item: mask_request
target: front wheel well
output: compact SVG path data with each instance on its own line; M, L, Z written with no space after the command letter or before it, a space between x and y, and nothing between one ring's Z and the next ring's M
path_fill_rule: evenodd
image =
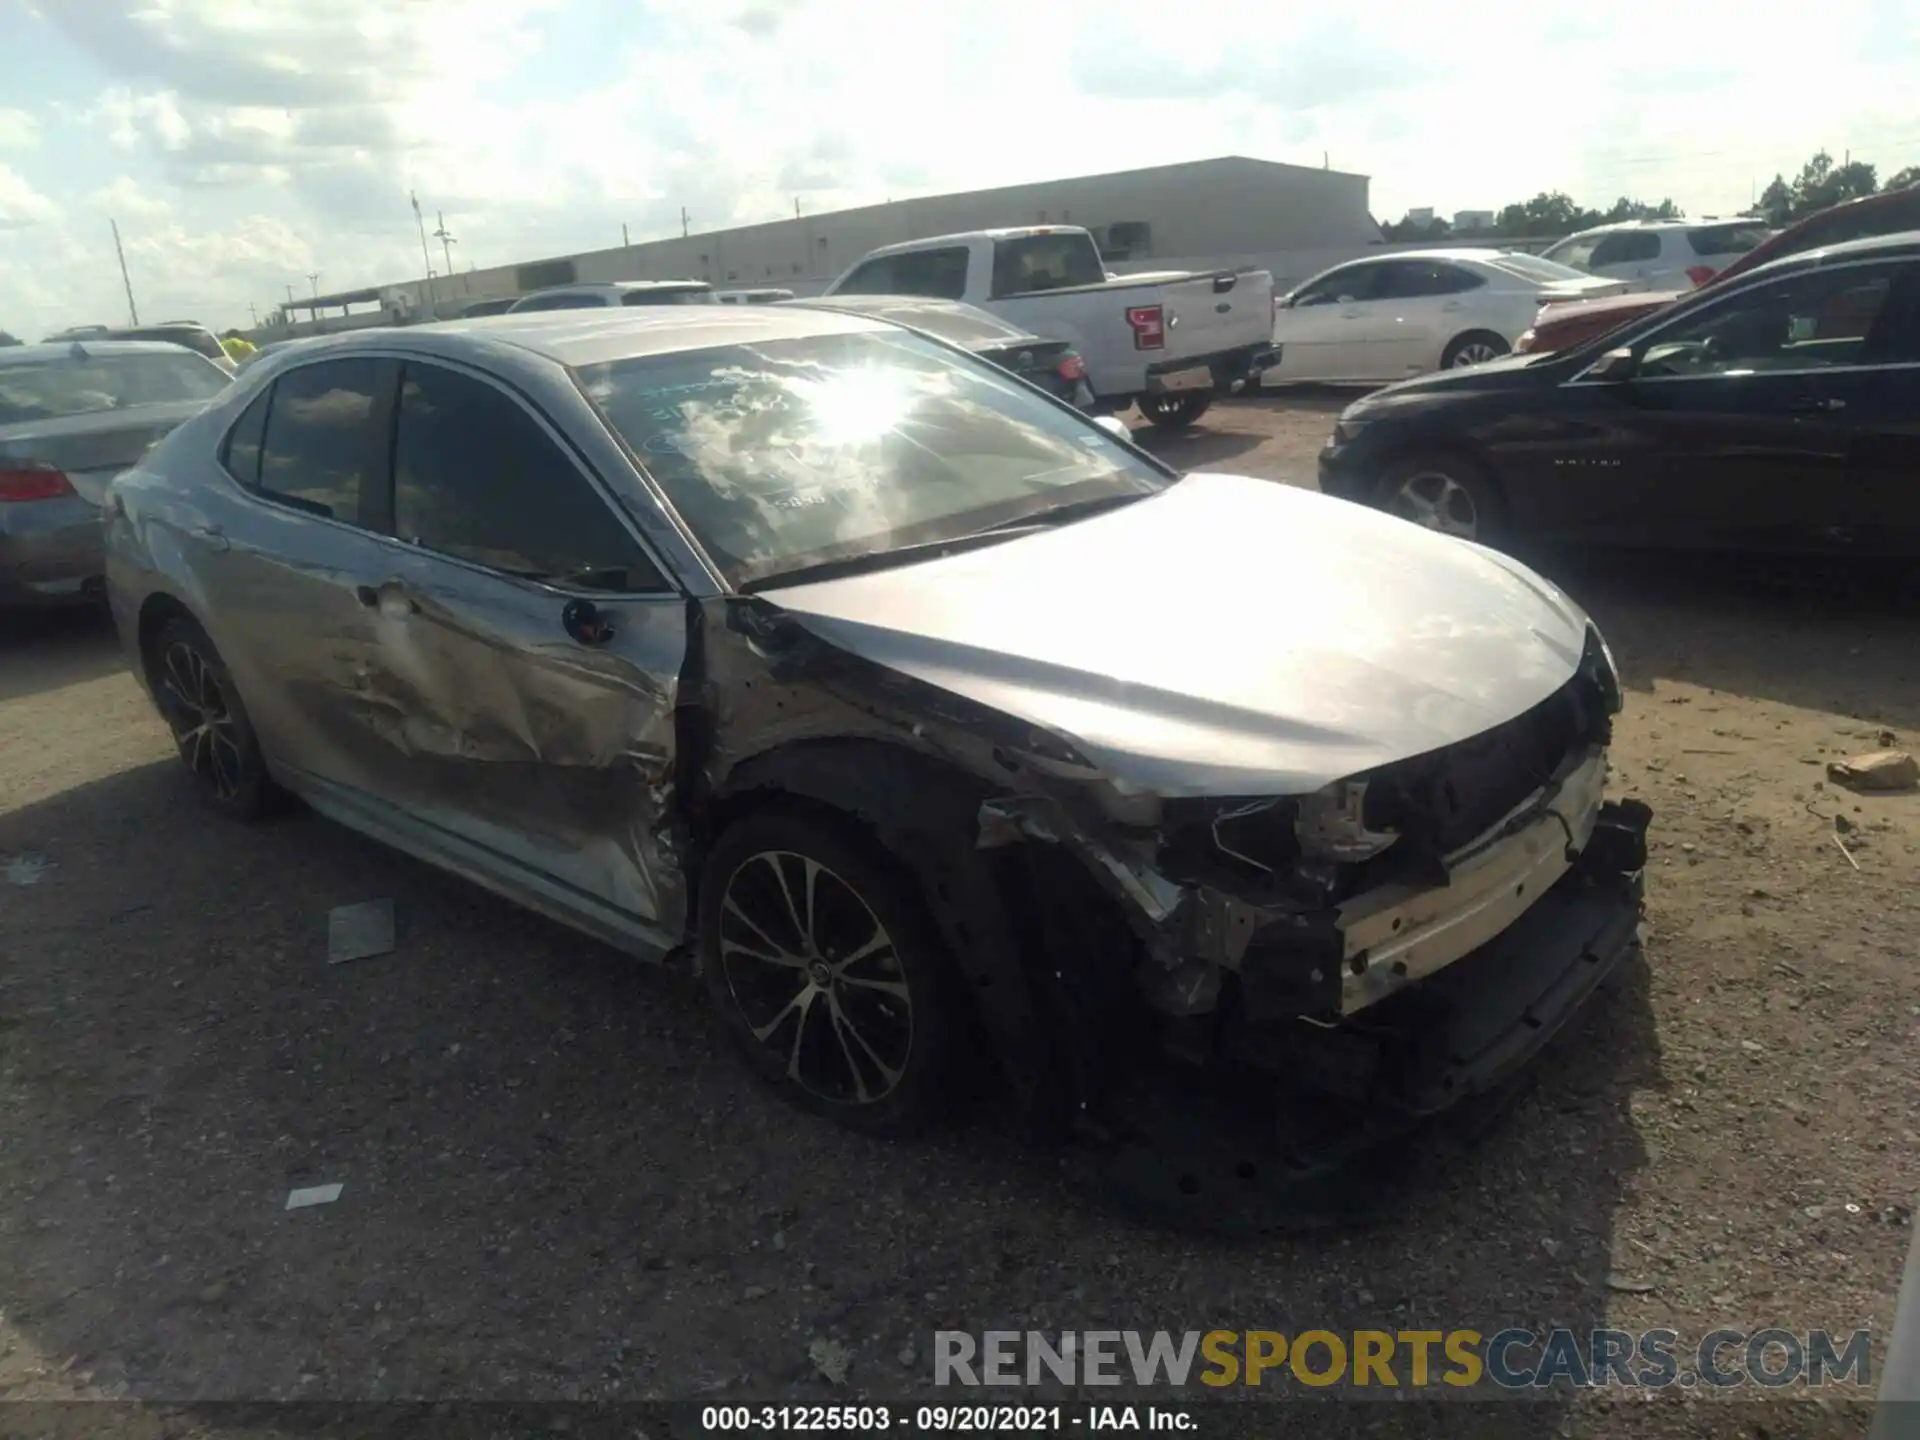
M979 807L994 791L992 784L933 756L886 741L826 741L797 743L742 764L707 804L689 877L697 914L702 867L725 828L771 807L814 814L855 827L889 858L938 934L966 1001L961 1023L976 1027L996 1058L1017 1110L1036 1130L1055 1130L1070 1089L1070 1065L1037 962L1044 957L1047 938L1036 924L1025 846L978 848Z

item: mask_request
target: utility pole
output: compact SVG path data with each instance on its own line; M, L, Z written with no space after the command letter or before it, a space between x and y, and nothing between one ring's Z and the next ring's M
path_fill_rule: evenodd
M259 327L259 320L257 311L257 307L253 302L249 302L249 310L252 327L256 329Z
M410 201L415 214L422 246L423 262L426 272L426 294L429 311L437 315L437 301L433 284L433 273L422 212L415 194L410 191Z
M689 218L687 209L683 206L681 210L682 228L683 238L687 238L689 231Z
M630 247L630 242L627 225L623 222L622 227L622 233L623 247Z
M801 218L801 203L799 197L796 196L794 200L794 212L796 220Z
M285 285L289 315L289 319L291 319L291 310L295 303L295 298L292 290L291 283Z
M310 282L310 286L312 290L313 297L317 300L317 280L321 272L309 272L307 276Z
M116 221L110 219L117 255L129 306L130 323L136 326L140 323L124 255L124 251Z
M451 260L450 247L452 243L457 243L456 238L446 229L443 212L436 211L438 227L433 235L442 242L446 264L444 273L450 277L454 274L454 268Z

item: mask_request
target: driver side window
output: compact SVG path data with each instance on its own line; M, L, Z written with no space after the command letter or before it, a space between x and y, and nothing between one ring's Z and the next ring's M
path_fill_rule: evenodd
M1372 287L1371 277L1377 268L1373 266L1354 266L1328 274L1301 291L1294 302L1294 309L1339 303L1343 300L1363 300L1369 297Z
M410 362L405 369L397 410L393 457L394 534L403 541L512 575L584 590L639 593L668 589L665 579L573 461L518 404L480 380L437 366Z
M1749 288L1656 333L1636 347L1641 377L1672 378L1739 373L1778 373L1864 363L1862 354L1891 293L1898 266L1890 263L1811 270Z

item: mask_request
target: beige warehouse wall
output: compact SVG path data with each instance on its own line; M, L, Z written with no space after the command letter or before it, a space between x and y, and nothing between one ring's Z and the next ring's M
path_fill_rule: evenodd
M878 246L964 230L1049 223L1084 225L1097 231L1120 221L1149 225L1151 246L1120 266L1162 268L1185 257L1358 251L1380 238L1368 209L1367 177L1229 156L1194 163L896 202L578 254L571 258L579 282L696 278L721 286L777 285L804 294L817 292L866 252ZM443 314L481 299L521 294L520 266L504 266L437 279L436 296ZM385 288L409 292L415 306L425 306L425 286L418 281Z

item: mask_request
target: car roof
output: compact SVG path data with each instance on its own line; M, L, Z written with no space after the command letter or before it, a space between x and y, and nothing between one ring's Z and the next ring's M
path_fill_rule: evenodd
M510 297L516 300L538 295L569 292L582 293L626 292L665 289L711 289L709 282L697 279L590 282L571 282L561 285L546 287L530 292L525 296Z
M0 354L0 365L8 366L52 363L75 358L147 354L173 356L196 353L170 342L143 340L121 340L86 337L56 342L7 347Z
M1738 277L1743 280L1752 275L1774 273L1800 265L1812 266L1823 263L1870 258L1898 258L1909 255L1920 255L1920 228L1840 242L1796 253L1754 268Z
M1356 257L1342 265L1366 261L1403 260L1462 260L1488 262L1506 258L1514 252L1493 247L1431 247L1418 249L1385 251L1381 253Z
M449 358L495 347L527 353L570 367L723 346L892 329L884 322L848 314L780 305L755 307L716 305L518 312L405 327L370 327L327 337L309 337L312 343L301 347L301 362L326 354L395 350Z

